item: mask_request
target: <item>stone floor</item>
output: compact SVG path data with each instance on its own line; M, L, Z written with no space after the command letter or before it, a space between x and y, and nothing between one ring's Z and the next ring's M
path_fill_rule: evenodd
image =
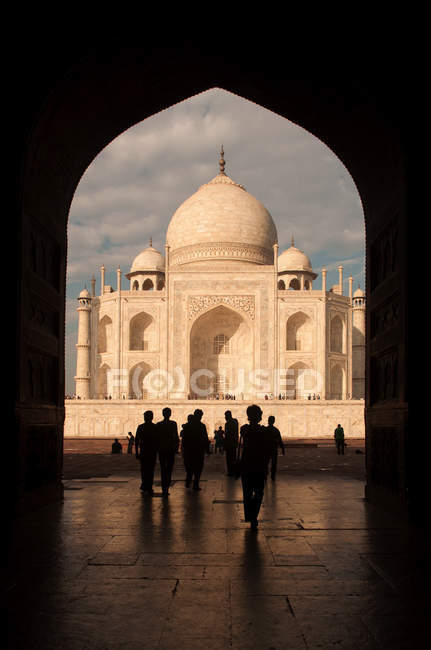
M206 460L201 493L186 489L180 456L177 461L170 497L162 499L158 473L154 497L141 495L137 461L130 455L66 454L64 465L64 503L48 506L18 521L13 548L15 557L6 596L11 648L39 649L170 649L175 650L359 648L415 649L430 647L430 636L425 637L424 589L424 543L418 533L364 502L364 454L350 445L345 456L338 456L332 446L288 448L285 457L280 456L277 481L267 483L258 532L252 532L243 519L240 481L224 476L224 456L211 456Z

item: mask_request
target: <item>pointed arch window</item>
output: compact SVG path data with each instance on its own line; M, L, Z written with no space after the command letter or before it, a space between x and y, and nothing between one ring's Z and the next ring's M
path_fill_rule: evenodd
M223 354L230 354L230 342L228 337L224 334L219 334L214 337L213 344L213 350L214 354L218 355Z

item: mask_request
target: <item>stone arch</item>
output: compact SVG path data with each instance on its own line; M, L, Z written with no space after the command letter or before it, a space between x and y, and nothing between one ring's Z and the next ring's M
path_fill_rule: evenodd
M367 459L368 476L367 496L370 501L392 506L400 512L416 510L419 517L422 491L420 465L422 452L410 440L406 424L408 387L406 322L407 318L407 221L410 215L406 199L410 162L405 149L410 123L405 119L408 93L396 93L393 83L380 84L365 68L358 78L327 79L317 73L312 80L286 78L282 58L271 48L262 47L256 60L231 40L229 57L214 51L209 55L197 38L176 51L174 59L169 48L150 48L157 40L151 37L144 47L130 47L108 38L75 41L68 33L70 47L59 49L54 60L49 57L51 36L41 25L26 39L18 55L24 80L16 90L16 124L26 136L16 146L14 210L19 215L14 274L19 280L16 285L16 311L18 322L12 331L17 339L10 365L18 369L16 390L19 395L17 411L16 448L23 449L33 417L23 400L31 325L26 322L31 291L37 291L36 281L28 267L28 239L34 222L38 222L56 239L60 262L56 271L58 294L51 299L53 310L65 299L65 262L67 254L67 218L73 193L83 173L94 158L113 139L134 124L186 98L216 86L255 102L294 122L319 137L343 162L354 178L363 204L367 231L367 296L378 290L365 309L376 308L392 297L393 286L380 276L381 238L397 232L393 271L400 294L400 319L392 334L399 362L397 404L385 406L385 421L395 434L384 438L377 424L380 416L380 393L370 372L366 396L368 448L372 451ZM59 423L64 409L64 329L60 324L57 348L59 400L56 404ZM387 341L382 337L367 352L367 371L384 351ZM14 471L20 477L29 461L24 452L16 457ZM51 498L58 498L60 481L55 478L46 489ZM39 93L34 102L27 102L28 83L39 87ZM61 425L56 438L58 465L61 457ZM389 447L389 462L382 462L383 446ZM36 62L32 69L25 64L29 56ZM265 73L268 68L275 71L269 80ZM105 111L106 119L100 120L101 111ZM334 101L334 97L343 97L343 102ZM242 74L234 74L239 64ZM351 109L346 117L346 104Z
M330 399L337 400L342 400L344 393L344 369L338 364L336 364L331 367L330 376Z
M331 319L330 326L330 348L331 352L335 352L342 353L344 350L344 324L342 319L338 314Z
M286 380L287 392L290 397L294 399L306 399L311 394L317 392L317 388L314 374L309 365L302 361L298 361L290 365L286 374Z
M313 320L306 314L300 311L290 316L286 323L286 350L297 350L309 352L313 350Z
M252 331L247 319L237 311L224 305L218 305L201 314L192 325L189 338L190 344L190 394L197 395L201 389L207 395L236 392L237 387L240 394L249 391L246 387L249 373L252 369L253 343ZM200 372L200 376L193 382L194 373ZM244 376L245 385L241 383Z
M154 289L154 284L151 278L146 278L142 285L142 290L145 291L153 291Z
M289 290L300 290L300 283L298 279L299 278L293 278L289 283Z
M109 365L104 362L97 370L95 386L95 399L103 399L108 398L112 391L112 388L110 384L110 375L111 369Z
M286 288L286 286L284 280L280 279L278 282L278 290L285 290Z
M156 346L155 336L156 334L155 322L153 317L146 312L140 312L131 319L129 325L129 350L134 351L145 351L154 350Z
M104 315L99 322L98 326L97 337L97 353L104 353L111 352L113 347L112 345L113 339L113 324L112 320L108 315Z
M136 280L135 280L132 285L132 290L134 291L139 290L139 282Z
M148 363L141 361L133 366L129 371L128 378L128 387L129 397L132 399L148 399L151 395L151 391L149 391L147 387L143 385L145 378L152 369Z

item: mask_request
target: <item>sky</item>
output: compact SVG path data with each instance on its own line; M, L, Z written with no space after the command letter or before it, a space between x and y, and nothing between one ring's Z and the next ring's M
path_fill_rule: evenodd
M344 294L348 294L348 276L354 277L354 290L359 285L364 289L365 237L363 210L358 192L348 170L326 145L301 127L247 100L223 90L212 89L175 105L133 126L111 142L90 164L77 187L69 213L66 303L66 394L73 394L76 357L78 293L86 286L90 290L92 274L96 279L96 294L100 286L100 266L106 267L105 282L115 288L117 267L127 274L136 255L148 246L151 237L154 246L164 254L165 236L170 219L178 207L203 184L219 173L220 147L224 148L227 174L265 205L277 227L280 253L291 245L292 236L297 247L310 257L313 269L319 276L313 283L314 288L321 288L321 268L327 268L327 289L338 283L338 265L343 264ZM128 289L127 279L123 277L122 288Z

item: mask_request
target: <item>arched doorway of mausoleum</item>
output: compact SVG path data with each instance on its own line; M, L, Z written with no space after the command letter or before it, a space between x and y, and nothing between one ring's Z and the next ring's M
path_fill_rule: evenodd
M253 366L253 333L247 318L231 308L221 305L208 311L199 317L192 326L190 333L190 393L192 397L221 397L227 394L235 395L239 398L249 393L249 379Z

